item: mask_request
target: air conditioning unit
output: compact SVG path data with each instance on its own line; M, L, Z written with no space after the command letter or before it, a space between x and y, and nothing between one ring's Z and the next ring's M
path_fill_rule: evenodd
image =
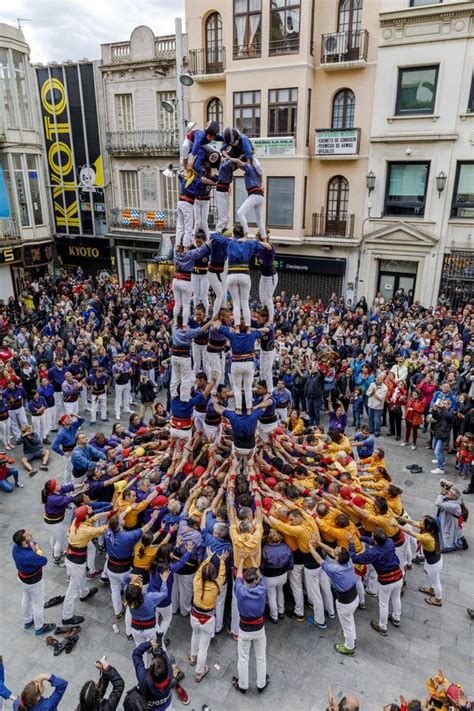
M323 57L325 62L342 61L347 54L348 50L348 38L349 36L347 32L341 32L337 33L334 33L325 37L323 47Z

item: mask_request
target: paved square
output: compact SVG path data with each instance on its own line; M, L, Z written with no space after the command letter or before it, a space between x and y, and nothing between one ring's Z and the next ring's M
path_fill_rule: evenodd
M382 638L370 629L370 620L377 616L378 600L368 599L368 610L356 612L358 646L355 658L340 657L333 649L334 642L343 640L337 620L329 621L327 630L318 630L306 624L285 620L278 625L266 624L268 671L272 681L264 695L257 695L254 672L250 678L251 690L243 697L231 687L231 677L236 673L237 645L224 631L211 643L208 659L211 674L200 684L196 684L187 661L191 632L189 620L175 615L169 632L171 643L170 651L186 675L183 685L191 697L189 708L199 709L206 702L213 711L229 709L300 711L320 711L326 708L326 692L329 685L338 697L351 690L359 694L362 708L368 711L380 710L383 704L397 700L399 694L421 697L425 692L425 680L441 666L450 680L460 682L470 694L474 693L473 670L474 626L466 614L466 607L474 606L473 513L466 526L466 537L473 547L468 551L445 555L442 576L444 603L441 609L428 607L417 587L425 583L422 567L416 565L408 574L408 585L402 600L402 624L400 629L389 628L389 637ZM0 652L4 658L8 686L18 694L27 681L41 672L52 672L69 680L69 686L60 708L69 711L75 710L81 686L85 681L98 675L93 663L105 653L124 677L127 689L136 682L131 657L133 643L126 640L123 622L118 636L112 630L114 619L108 588L99 583L99 594L89 602L76 604L76 612L87 616L79 641L72 654L55 657L42 638L22 629L20 602L21 594L10 553L12 532L21 527L29 527L50 559L45 574L47 597L64 593L66 588L65 568L53 569L40 503L40 491L45 478L62 478L62 461L52 452L50 473L39 472L32 480L22 473L24 489L0 495L0 551L2 571L0 582ZM433 502L438 492L438 477L430 474L432 453L424 450L427 436L422 436L416 453L384 436L377 442L386 449L386 460L395 483L404 489L403 501L414 519L434 511ZM60 605L45 612L46 621L60 622L61 610ZM424 474L412 475L403 467L415 461L423 467ZM449 456L446 476L454 479L454 458ZM174 708L182 706L175 696ZM15 457L18 462L20 448L16 448Z

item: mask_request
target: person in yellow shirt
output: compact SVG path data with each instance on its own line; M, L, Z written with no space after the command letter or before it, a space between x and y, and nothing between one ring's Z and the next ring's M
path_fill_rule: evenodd
M305 428L304 422L302 418L298 416L297 410L292 410L290 416L286 421L286 426L293 436L299 436L303 435Z
M344 451L340 451L336 452L334 459L333 464L329 465L331 469L334 469L341 474L345 472L350 475L351 479L356 480L358 476L357 462L348 454Z
M401 496L403 490L395 485L390 483L386 488L379 493L379 495L383 496L387 502L390 511L400 524L405 521L399 520L406 516Z
M191 666L196 666L195 682L199 682L209 673L209 668L206 664L208 648L215 631L215 610L217 598L226 577L226 561L229 556L229 551L224 551L219 557L219 568L217 573L214 565L211 561L214 554L209 550L207 558L202 562L196 573L193 583L193 605L190 618L192 631L191 648L189 655L189 662Z
M107 525L94 527L94 522L104 517L103 512L93 516L91 507L84 505L75 510L73 522L69 528L68 537L68 546L66 556L66 569L69 579L68 588L63 602L62 621L63 625L78 625L84 621L84 617L74 615L74 606L77 595L82 602L98 592L98 588L88 588L86 575L87 547L89 542L105 533Z
M386 500L380 496L375 496L373 500L373 510L363 509L356 506L353 501L349 503L352 508L360 517L363 521L365 529L368 529L367 523L372 527L378 527L382 529L387 537L393 541L402 571L404 571L407 563L407 544L405 536L398 522L391 512Z
M382 467L385 469L387 468L384 459L385 454L383 449L378 448L373 451L372 456L359 460L359 465L358 467L359 471L365 471L372 472L378 467Z
M368 489L373 491L380 492L386 489L387 485L391 483L392 479L384 467L378 466L370 473L359 476L359 481L364 489Z
M432 516L425 516L419 521L407 520L406 525L400 527L405 533L414 538L421 544L423 551L425 560L424 565L424 570L428 577L429 587L420 587L419 591L428 595L425 599L428 605L437 606L442 606L442 588L440 576L443 565L443 561L440 550L439 529L437 521ZM409 526L415 527L419 531L414 531Z
M148 497L139 503L136 502L136 491L132 489L126 489L117 496L114 508L119 515L125 514L123 518L123 528L128 531L136 529L138 525L138 520L139 514L147 508L156 497L157 495L155 488L153 488Z
M149 581L151 565L156 554L161 547L169 542L173 534L177 531L178 525L170 526L170 528L166 536L157 544L154 542L159 538L161 531L154 534L149 532L144 534L139 542L135 545L134 550L132 575L140 575L144 591L146 591Z
M331 431L329 433L330 440L325 446L324 453L333 454L337 454L340 450L350 455L352 452L352 446L348 437L342 433Z

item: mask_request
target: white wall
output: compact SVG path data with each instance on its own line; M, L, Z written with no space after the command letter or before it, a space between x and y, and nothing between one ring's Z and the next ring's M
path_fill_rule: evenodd
M14 295L13 284L11 276L11 270L9 266L0 266L0 299L6 301L9 297Z

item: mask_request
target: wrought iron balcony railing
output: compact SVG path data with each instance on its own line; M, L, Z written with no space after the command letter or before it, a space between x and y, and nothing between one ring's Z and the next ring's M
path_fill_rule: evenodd
M329 212L327 213L313 213L312 220L312 237L343 238L350 239L354 237L354 214Z
M358 30L350 32L346 31L323 34L321 45L321 63L325 65L346 62L353 62L367 59L369 34L367 30Z
M16 241L21 238L21 231L18 222L13 216L9 218L0 218L0 240L3 242L12 242Z
M225 47L216 47L214 48L198 49L189 51L189 72L193 75L209 75L222 73L225 69Z
M178 131L173 129L168 130L154 129L145 129L141 130L121 131L106 132L106 148L112 154L160 154L169 155L178 152Z
M131 208L112 208L110 226L113 229L117 229L130 231L163 232L174 230L176 226L176 210L146 210Z

